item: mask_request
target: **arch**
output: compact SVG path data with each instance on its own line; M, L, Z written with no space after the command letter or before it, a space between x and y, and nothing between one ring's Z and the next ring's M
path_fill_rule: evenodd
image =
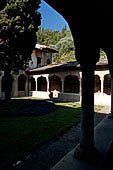
M31 91L35 91L36 89L36 83L34 78L32 76L31 79Z
M41 65L41 58L39 57L37 57L37 67L40 67Z
M112 94L111 93L111 79L110 74L106 74L104 77L104 93L108 95Z
M78 77L73 75L69 75L65 77L64 82L64 92L67 93L79 93L80 89L80 85Z
M40 76L37 80L37 91L47 91L47 82L46 78L41 76L41 78Z
M55 75L53 75L53 76L49 78L49 91L53 91L56 90L60 92L62 91L62 83L61 78Z
M6 88L5 77L4 75L2 78L2 85L1 83L2 89L1 87L2 92L5 92ZM13 79L12 75L10 75L10 80L9 78L10 81L8 85L8 89L9 87L11 92L12 91Z
M97 75L95 75L95 81L94 92L96 93L100 93L101 91L101 81L99 76Z
M26 81L27 79L25 75L20 75L18 78L18 91L25 91L25 87Z
M47 59L47 65L51 64L51 63L50 59Z

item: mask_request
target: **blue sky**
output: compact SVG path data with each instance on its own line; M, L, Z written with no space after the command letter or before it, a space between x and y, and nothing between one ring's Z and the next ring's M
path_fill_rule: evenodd
M61 31L64 25L66 24L68 30L69 28L68 23L66 21L61 15L52 8L43 0L41 0L41 3L39 11L40 11L42 19L41 20L41 26L43 25L45 30L45 28L49 28L53 30L57 30Z

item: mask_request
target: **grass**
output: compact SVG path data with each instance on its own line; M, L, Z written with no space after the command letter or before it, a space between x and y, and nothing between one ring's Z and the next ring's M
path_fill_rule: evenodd
M55 111L45 115L41 116L40 115L36 116L32 116L24 117L26 116L14 117L1 117L0 120L0 166L2 170L7 164L9 168L10 163L11 164L15 161L22 159L22 157L28 154L34 150L39 146L44 144L45 143L49 140L61 133L70 127L77 124L80 120L80 115L81 109L80 104L75 103L57 102L56 105L58 105L58 109ZM5 108L1 107L0 110L1 113L3 109ZM13 111L13 106L11 105L8 107L11 107ZM17 110L20 109L18 105Z

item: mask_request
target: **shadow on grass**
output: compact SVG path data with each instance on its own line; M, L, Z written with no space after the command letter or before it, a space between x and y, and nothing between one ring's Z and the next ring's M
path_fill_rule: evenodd
M1 116L5 117L4 116L8 117L11 116L32 116L43 115L51 112L56 110L57 108L57 107L54 103L43 100L39 100L23 99L14 99L6 103L5 101L0 101L0 118Z
M61 135L60 136L70 128L80 122L81 116L81 108L79 104L73 103L68 102L68 103L61 102L57 102L56 104L58 109L53 112L51 112L48 114L43 114L43 116L37 115L39 116L19 116L15 117L11 116L10 120L8 115L8 117L1 117L0 122L0 134L1 138L0 143L0 167L2 170L11 169L14 162L16 162L19 160L23 160L25 156L26 156L45 144L49 142L51 140L59 135ZM13 104L16 108L20 105L22 104L21 108L19 109L23 109L23 107L27 107L28 111L29 110L28 103L32 101L27 100L15 100ZM100 113L96 113L95 116L99 115L99 118L103 116L104 115ZM7 108L8 110L7 114L8 113L10 109L8 109L8 107L12 107L8 104ZM36 107L36 103L34 101L34 105L32 105L32 107ZM0 106L2 106L1 103Z
M70 105L68 102L69 106L63 106L63 102L61 105L57 104L57 109L54 109L56 110L48 113L50 114L43 114L43 116L38 114L38 116L30 115L18 116L19 112L15 115L16 110L19 110L23 112L23 107L27 108L28 113L29 112L31 107L35 107L36 108L38 104L44 109L45 100L44 102L43 100L42 106L40 102L38 103L34 100L31 105L31 100L12 100L10 103L0 102L0 113L2 110L2 115L0 119L0 138L1 136L0 145L0 168L3 170L12 168L13 163L19 160L22 160L25 156L29 154L39 147L46 143L58 135L60 135L68 129L79 122L80 122L80 114L81 110L80 105ZM46 103L50 105L54 103L47 102ZM5 116L3 116L3 113L5 113ZM13 114L9 113L12 112ZM13 116L14 113L14 118Z

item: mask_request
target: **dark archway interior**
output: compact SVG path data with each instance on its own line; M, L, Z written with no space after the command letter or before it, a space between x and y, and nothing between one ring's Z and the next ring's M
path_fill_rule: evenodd
M57 76L55 75L49 78L49 91L53 91L56 90L61 92L62 87L62 83L60 78Z
M69 75L65 77L64 84L64 92L67 93L79 93L79 81L77 76L75 76Z
M3 75L2 80L2 86L1 84L2 88L2 92L5 92L6 87L5 78ZM9 85L11 86L7 88L10 88L10 91L12 91L13 78L10 74L9 82L10 80Z
M94 92L96 93L100 93L101 91L101 81L99 76L97 75L95 75L95 87Z
M47 91L47 81L45 77L39 77L37 80L37 90L40 91Z
M36 89L36 83L34 78L32 76L31 79L31 91L35 91Z
M20 75L18 78L18 91L25 91L25 89L26 77L24 75Z
M112 94L111 93L111 79L110 74L108 74L104 76L104 93L108 95Z

